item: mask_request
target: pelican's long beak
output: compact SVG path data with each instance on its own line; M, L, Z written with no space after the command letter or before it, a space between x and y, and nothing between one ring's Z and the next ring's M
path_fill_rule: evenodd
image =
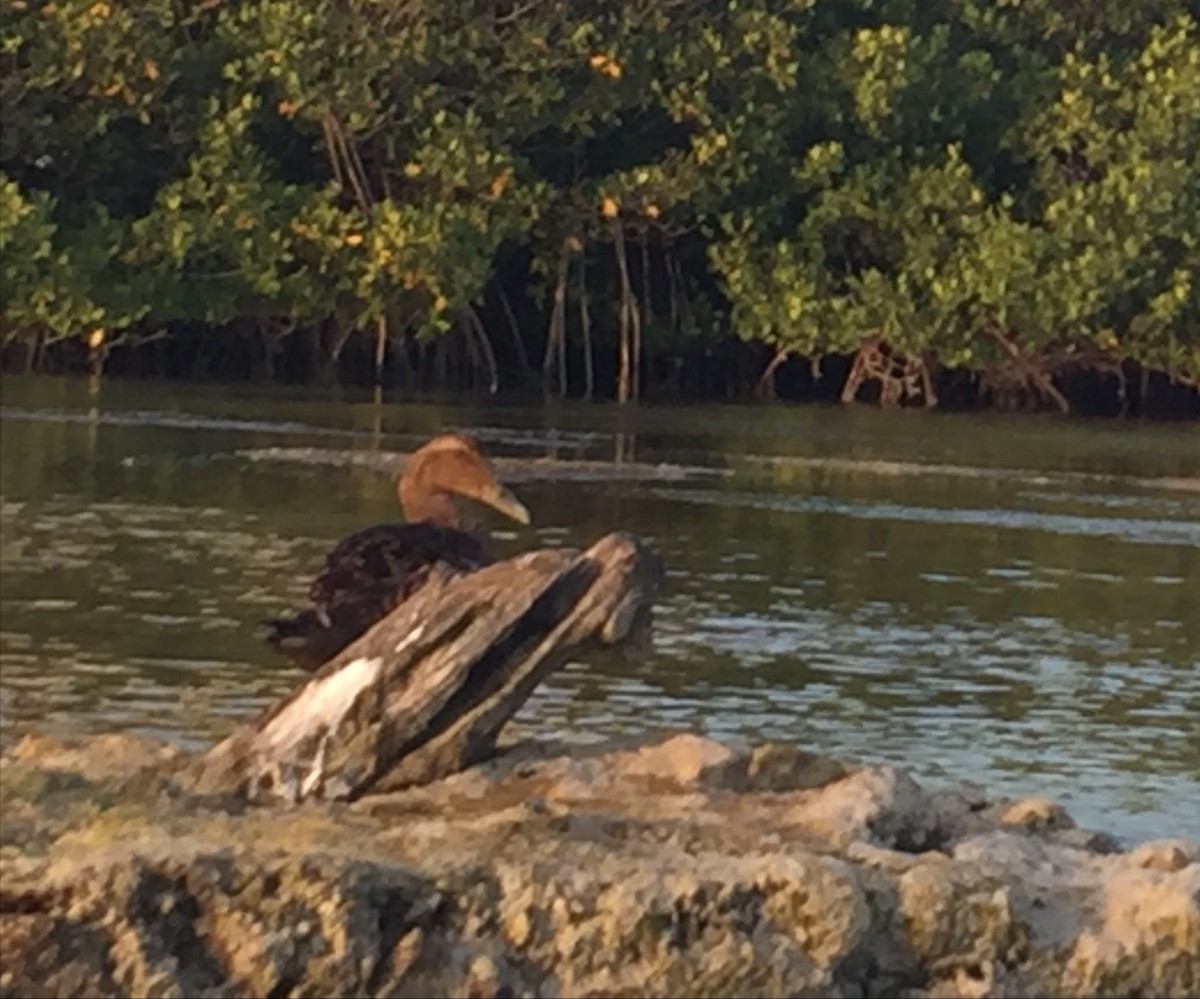
M523 525L530 525L531 518L528 509L507 489L503 485L493 484L483 491L479 499L511 519Z

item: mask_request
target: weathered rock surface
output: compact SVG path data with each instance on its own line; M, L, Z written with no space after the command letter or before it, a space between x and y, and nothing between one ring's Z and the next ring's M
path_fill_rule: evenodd
M639 745L573 753L527 743L442 781L356 800L262 807L231 796L201 796L166 775L178 754L161 744L114 736L74 745L29 737L0 764L0 996L1186 996L1200 992L1200 844L1181 839L1142 844L1125 853L1112 839L1078 829L1062 809L1043 799L993 800L963 789L929 790L892 765L851 766L775 743L745 753L684 733Z

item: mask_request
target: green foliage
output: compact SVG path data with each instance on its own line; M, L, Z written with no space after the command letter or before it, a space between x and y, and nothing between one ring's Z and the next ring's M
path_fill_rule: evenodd
M94 302L70 250L56 245L57 227L52 219L51 200L43 191L26 198L14 181L0 173L0 306L3 312L6 336L14 328L47 331L56 336L67 335L76 328L101 321L104 310Z
M868 333L878 333L903 351L935 351L946 364L1002 359L995 333L1029 351L1081 339L1193 380L1200 374L1200 288L1197 284L1200 163L1196 155L1200 114L1200 35L1195 21L1175 9L1162 23L1143 22L1139 45L1121 59L1096 42L1101 25L1052 63L1058 35L1004 54L1012 74L1005 78L989 48L1013 26L978 14L915 34L915 26L895 23L859 28L832 44L844 90L831 96L825 119L831 138L809 144L791 158L798 207L794 226L780 233L778 201L740 203L722 217L722 235L709 247L713 266L725 280L738 332L808 355L850 350ZM1115 53L1131 43L1128 9L1121 7L1111 28ZM758 161L754 169L777 172L773 165ZM1027 97L1014 104L1005 87Z
M52 338L249 317L370 329L384 316L391 334L438 335L479 303L503 260L529 253L528 282L550 289L567 247L593 287L592 320L601 345L616 336L612 242L618 232L654 250L656 274L670 273L670 295L634 276L658 343L728 331L809 356L851 349L873 332L908 352L933 351L947 364L1003 360L1002 341L1028 352L1081 339L1193 380L1200 377L1200 29L1184 0L994 3L983 0L697 3L388 3L371 0L5 1L0 40L3 332ZM677 277L678 246L702 246Z

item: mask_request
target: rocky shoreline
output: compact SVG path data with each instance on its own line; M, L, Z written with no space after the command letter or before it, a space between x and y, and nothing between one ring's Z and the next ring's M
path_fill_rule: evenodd
M1200 843L1169 838L1124 849L1111 836L1078 828L1062 808L1043 798L993 799L970 788L928 789L891 764L849 765L790 745L768 744L743 752L685 732L586 751L536 744L510 745L492 759L430 784L340 801L253 805L235 796L203 793L176 779L190 760L167 744L118 735L71 742L30 735L0 761L0 997L12 996L1186 996L1200 992Z
M889 763L850 764L783 743L740 751L685 731L591 749L499 741L501 732L541 679L586 648L627 644L644 632L664 570L660 560L634 537L615 532L583 551L547 549L428 583L270 707L203 753L188 754L166 743L115 735L70 742L30 735L0 760L0 999L43 996L248 997L254 996L665 997L1185 996L1200 992L1200 844L1178 838L1126 849L1109 835L1080 829L1060 806L1043 798L993 799L970 787L929 789Z

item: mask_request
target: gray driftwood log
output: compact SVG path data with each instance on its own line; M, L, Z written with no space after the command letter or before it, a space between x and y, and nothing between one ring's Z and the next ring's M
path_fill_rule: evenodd
M628 534L614 532L586 550L546 549L517 556L469 575L433 580L279 703L198 758L181 777L196 792L241 795L251 800L353 799L372 791L392 790L445 777L492 755L500 730L547 675L589 644L619 644L646 621L664 572L659 558Z

